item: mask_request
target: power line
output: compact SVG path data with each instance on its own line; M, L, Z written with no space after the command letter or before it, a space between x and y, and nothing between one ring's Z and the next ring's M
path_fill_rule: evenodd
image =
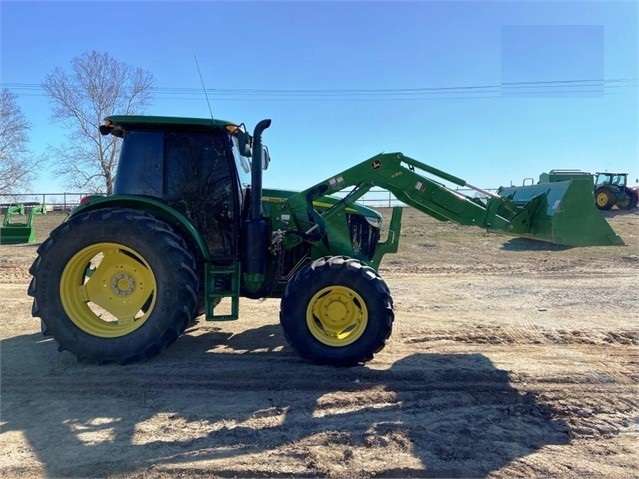
M157 87L150 89L161 100L200 100L203 94L210 95L217 101L391 101L414 100L446 100L496 98L508 98L531 95L535 96L548 95L555 97L573 97L587 94L591 97L595 94L605 95L625 93L618 90L636 90L639 86L639 78L618 78L614 79L592 79L520 82L505 82L493 85L476 85L464 86L375 89L368 88L328 89L284 89L216 88L206 89L175 87ZM45 96L43 87L39 84L29 83L0 83L0 87L17 92L23 92L24 96Z

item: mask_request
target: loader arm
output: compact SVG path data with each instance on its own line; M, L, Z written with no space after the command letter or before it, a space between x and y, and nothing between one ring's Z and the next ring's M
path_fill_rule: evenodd
M534 195L523 204L514 202L510 196L502 196L480 189L459 178L397 152L379 154L290 197L285 203L294 225L306 241L334 244L340 250L339 239L331 237L333 231L325 225L336 215L340 214L374 187L380 187L389 191L400 201L441 221L451 221L463 225L471 225L512 235L571 245L596 244L617 244L614 232L605 224L609 230L599 238L588 238L589 232L585 234L585 243L580 239L566 238L552 234L552 212L561 211L560 200L549 206L547 192L542 191ZM350 188L350 192L339 202L326 211L317 212L312 202L321 196L334 194ZM459 186L476 190L485 198L472 198L450 188L426 176L427 173ZM386 243L380 244L382 254L396 250L396 238L389 238ZM391 227L391 233L398 237L398 232ZM372 263L378 263L381 257L377 257ZM399 230L399 219L394 226ZM586 203L592 203L591 199L586 198ZM394 215L399 214L396 207Z

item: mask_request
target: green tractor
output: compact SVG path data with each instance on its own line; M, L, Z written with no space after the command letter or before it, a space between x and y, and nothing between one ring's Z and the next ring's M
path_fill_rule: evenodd
M636 208L639 201L639 192L627 186L627 173L618 173L598 172L595 176L595 202L597 207L601 210L609 210L616 205L619 209L630 210Z
M33 297L32 315L41 318L42 331L82 361L126 363L146 359L168 348L200 314L210 321L236 320L239 316L239 298L280 298L280 322L287 342L300 356L315 363L348 366L370 361L390 338L394 319L393 301L388 287L377 271L384 254L397 252L403 207L394 207L385 240L381 239L381 214L356 202L373 187L385 187L402 202L438 219L526 237L570 245L623 244L592 204L592 192L568 181L519 197L513 190L501 195L483 191L458 178L399 153L379 154L300 192L262 188L263 173L271 159L261 137L271 120L261 120L251 136L243 126L223 120L142 116L110 116L99 132L123 139L113 195L86 198L40 246L30 272L33 276L27 293ZM480 192L483 198L470 198L427 177L425 173ZM589 217L587 228L573 217ZM226 309L217 306L227 297Z

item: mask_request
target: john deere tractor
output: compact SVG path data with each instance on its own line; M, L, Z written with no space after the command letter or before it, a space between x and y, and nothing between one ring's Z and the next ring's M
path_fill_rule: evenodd
M636 208L639 200L639 192L627 186L627 173L602 173L600 172L595 174L595 198L596 206L601 210L610 210L614 205L620 209L624 209L628 210Z
M402 202L440 220L569 245L622 244L592 204L592 190L570 181L525 191L507 191L499 195L479 189L461 179L399 153L379 154L300 192L262 188L263 173L271 159L261 137L271 120L261 120L251 136L241 125L223 120L140 116L110 116L99 132L123 139L113 196L87 198L40 246L30 272L33 277L27 293L33 297L32 315L41 318L42 330L82 361L127 363L154 356L173 343L200 314L210 321L236 320L239 316L239 298L281 298L280 321L286 340L300 356L315 363L348 366L371 360L390 337L394 319L393 301L388 287L377 271L384 254L397 252L403 207L394 207L385 239L381 240L381 214L356 202L374 186L388 189ZM470 198L432 179L425 174L483 193L481 198ZM218 306L223 298L229 298L223 314Z

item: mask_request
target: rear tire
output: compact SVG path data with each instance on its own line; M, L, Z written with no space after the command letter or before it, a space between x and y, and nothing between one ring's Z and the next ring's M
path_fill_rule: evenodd
M38 256L29 270L33 277L27 294L34 297L32 315L41 317L43 334L51 335L60 344L59 350L68 350L80 360L127 363L148 358L164 350L182 334L196 311L198 284L193 257L183 240L165 223L148 214L130 209L108 208L80 214L59 226L38 249Z
M599 188L595 193L595 202L598 209L603 210L610 210L615 202L615 196L606 188Z
M338 256L322 258L303 268L286 286L280 305L280 320L287 342L301 357L318 364L327 364L337 366L351 366L370 361L376 353L382 350L391 334L394 317L392 300L388 287L375 270L356 259Z

